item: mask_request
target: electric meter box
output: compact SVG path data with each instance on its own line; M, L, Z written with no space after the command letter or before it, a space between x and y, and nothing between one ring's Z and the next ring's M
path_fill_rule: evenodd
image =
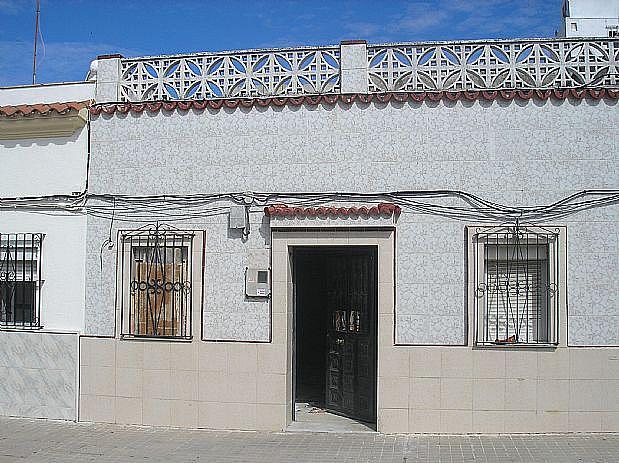
M245 206L235 205L230 207L229 212L229 229L244 229L247 225L247 214Z
M270 284L270 270L263 268L247 268L246 271L245 281L246 295L248 297L269 297L271 293Z

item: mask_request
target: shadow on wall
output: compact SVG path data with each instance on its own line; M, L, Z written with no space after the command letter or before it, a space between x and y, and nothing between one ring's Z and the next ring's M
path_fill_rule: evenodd
M0 140L0 147L7 148L14 148L18 146L23 147L58 145L64 145L76 142L82 132L83 128L77 130L69 137L60 137L38 138L28 138L16 140Z
M177 115L181 115L189 113L196 115L206 112L211 115L215 115L219 113L232 114L239 112L246 115L256 112L261 113L271 112L280 113L286 111L297 112L303 109L310 111L320 110L330 112L336 109L345 111L353 107L364 110L370 107L381 109L388 107L399 109L405 108L418 109L423 107L434 108L441 106L449 108L460 106L467 108L478 106L485 108L496 106L503 108L512 106L525 107L529 105L540 107L550 104L555 107L559 107L568 103L574 106L582 105L585 100L575 98L559 99L551 97L545 100L534 97L530 99L515 98L511 100L507 100L500 98L489 100L481 98L471 101L462 98L454 101L444 98L434 101L427 99L421 102L408 100L403 102L396 101L382 102L374 100L368 103L357 101L350 103L339 101L333 104L319 103L315 105L305 103L298 105L285 104L281 106L267 105L263 106L255 105L248 107L243 106L214 108L208 106L202 110L193 109L185 110L176 108L170 111L164 110L153 113L148 111L138 112L131 111L127 113L117 112L113 114L107 114L103 112L95 117L106 121L114 118L123 119L129 117L136 119L143 117L154 117L160 113L167 118ZM619 104L618 100L610 98L603 98L605 103L613 107ZM603 99L598 100L589 98L587 101L589 105L598 106Z

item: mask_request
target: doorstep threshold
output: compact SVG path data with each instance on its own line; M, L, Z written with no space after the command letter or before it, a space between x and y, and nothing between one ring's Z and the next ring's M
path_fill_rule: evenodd
M310 432L333 433L376 433L375 427L373 423L366 423L332 413L318 407L305 403L295 403L295 420L284 430L287 432Z

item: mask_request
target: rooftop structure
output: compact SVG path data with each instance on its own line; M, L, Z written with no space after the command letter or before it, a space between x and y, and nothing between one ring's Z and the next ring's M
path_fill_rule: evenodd
M562 37L608 37L615 38L619 37L619 0L564 0L563 5L563 21L562 28L558 35Z

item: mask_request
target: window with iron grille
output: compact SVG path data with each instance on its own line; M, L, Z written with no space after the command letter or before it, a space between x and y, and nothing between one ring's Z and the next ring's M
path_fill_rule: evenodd
M41 247L44 235L39 233L0 233L0 328L16 328L27 329L40 328L40 295L42 283L41 274Z
M474 297L476 324L475 341L477 345L532 345L549 344L553 345L558 343L559 273L558 257L559 229L549 229L541 227L526 227L518 225L511 227L482 228L476 227L473 235Z
M121 234L122 241L122 257L121 261L122 277L122 335L134 337L191 338L192 290L192 251L193 233L157 226Z

